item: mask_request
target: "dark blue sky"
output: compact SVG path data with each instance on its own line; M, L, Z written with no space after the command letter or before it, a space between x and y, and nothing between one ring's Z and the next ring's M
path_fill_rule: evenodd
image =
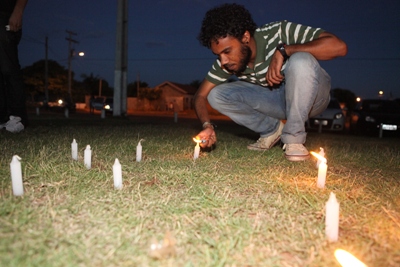
M289 0L283 1L246 0L233 2L245 5L253 15L255 22L259 25L278 20L286 20L310 26L322 28L337 35L348 44L348 56L320 63L332 77L332 88L338 87L350 90L364 98L376 97L379 90L383 90L388 97L390 93L395 97L400 98L400 0L335 0L331 1L311 0ZM196 38L204 15L207 10L228 1L213 0L129 0L129 49L128 82L134 82L139 74L141 80L153 87L167 80L180 83L189 83L194 80L202 80L213 62L214 56L210 51L199 44ZM20 47L20 60L23 67L45 58L45 36L49 37L49 58L67 67L68 46L66 29L78 34L72 37L80 43L74 45L75 51L85 51L85 57L74 57L71 68L76 74L76 79L80 80L81 74L94 75L106 80L113 86L114 80L117 0L111 0L31 0L28 4L24 18L24 32Z

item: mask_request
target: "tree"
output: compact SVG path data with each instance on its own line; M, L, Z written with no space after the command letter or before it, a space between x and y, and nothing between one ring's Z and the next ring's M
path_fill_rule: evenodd
M138 83L136 80L135 82L129 83L127 87L127 96L130 97L136 97L138 96L137 91L138 93ZM139 88L148 88L148 84L145 82L139 81ZM140 94L140 89L139 91L139 96Z
M193 80L189 85L197 89L199 88L202 82L199 80Z
M108 82L98 76L94 76L91 72L90 76L83 74L81 75L82 79L83 79L81 83L82 89L81 91L83 91L88 95L93 95L112 96L113 94L113 88L110 87Z
M33 101L36 96L40 95L44 96L45 92L45 60L41 60L34 63L30 66L28 66L22 69L24 83L26 92L30 95ZM63 66L59 65L56 61L48 60L48 89L49 95L56 96L60 96L68 94L67 82L68 72Z
M139 97L137 98L143 98L147 99L151 101L160 99L162 94L162 90L160 88L156 88L154 89L146 87L141 87L143 88L139 88Z
M355 107L356 103L356 96L352 91L345 89L340 88L336 88L332 90L333 96L334 97L340 102L345 103L348 110L352 110Z

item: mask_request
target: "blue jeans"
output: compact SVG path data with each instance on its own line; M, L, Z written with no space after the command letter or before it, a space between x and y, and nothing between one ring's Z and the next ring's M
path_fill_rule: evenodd
M311 54L303 52L299 52L292 55L289 59L284 70L285 80L277 89L270 90L270 88L242 81L221 84L213 88L208 95L208 100L211 106L223 114L229 117L238 124L246 127L260 134L261 137L267 137L276 131L279 125L280 120L286 120L281 137L282 142L286 144L294 143L299 144L305 144L306 138L305 123L309 117L315 116L325 110L330 100L330 77Z

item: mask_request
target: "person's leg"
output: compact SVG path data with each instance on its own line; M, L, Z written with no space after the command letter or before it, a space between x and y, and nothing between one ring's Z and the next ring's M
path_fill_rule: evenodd
M329 75L321 67L318 62L311 54L302 52L293 54L290 58L284 71L285 77L285 86L286 112L287 120L281 138L284 144L305 144L306 138L305 123L310 116L314 116L324 111L329 103L330 97L330 91L331 87Z
M9 120L8 116L6 102L5 86L4 83L3 76L0 72L0 125L3 124ZM1 55L0 57L1 59Z
M238 82L224 83L212 89L208 96L208 101L212 107L221 113L229 117L238 124L246 127L260 134L261 137L266 137L272 134L278 129L281 119L285 119L285 106L284 93L282 89L271 90L268 88L242 81L236 81Z
M21 121L26 127L28 123L28 118L27 113L23 79L18 56L18 46L22 32L5 32L5 41L2 37L0 41L0 55L1 65L0 67L3 80L2 86L4 86L5 104L8 115L16 116L21 118Z

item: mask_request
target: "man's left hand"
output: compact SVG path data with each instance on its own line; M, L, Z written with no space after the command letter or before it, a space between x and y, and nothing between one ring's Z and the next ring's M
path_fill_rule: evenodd
M281 69L283 65L284 59L282 55L279 51L276 50L273 55L268 70L266 74L266 80L269 86L271 87L275 85L280 84L284 79L284 77L281 72Z

